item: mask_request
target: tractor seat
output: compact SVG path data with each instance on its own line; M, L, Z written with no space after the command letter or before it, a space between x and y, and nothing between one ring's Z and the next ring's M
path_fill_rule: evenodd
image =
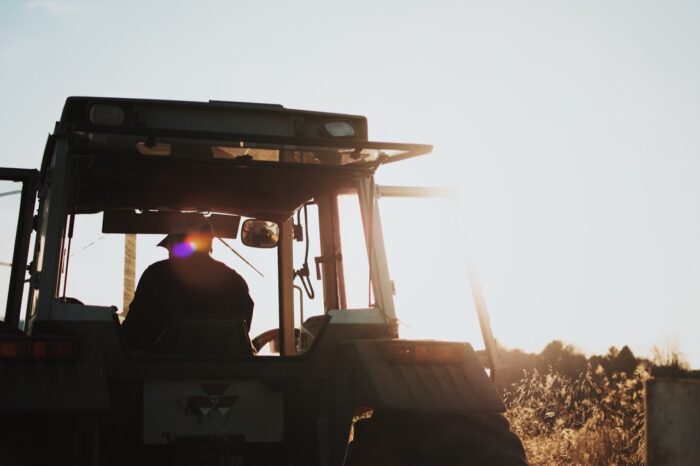
M242 319L223 319L219 316L209 317L179 317L173 318L167 328L158 340L153 349L156 353L185 356L249 357L255 354L247 330L246 322Z

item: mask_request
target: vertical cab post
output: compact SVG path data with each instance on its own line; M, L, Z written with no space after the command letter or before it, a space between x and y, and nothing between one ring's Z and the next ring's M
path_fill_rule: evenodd
M333 192L331 200L331 222L333 234L333 241L336 258L335 264L336 266L337 283L338 305L339 309L347 309L347 303L345 281L341 235L338 200L338 192Z
M50 164L44 176L46 185L46 196L42 201L40 228L37 239L35 272L39 278L38 283L32 283L34 287L31 306L32 315L28 320L30 330L35 320L50 320L57 285L60 278L58 274L62 257L62 249L66 216L65 215L66 192L67 187L69 146L65 137L60 137L56 139Z
M318 208L321 257L316 259L318 265L321 269L321 274L323 285L324 310L326 311L339 308L338 290L337 286L338 280L336 265L337 259L337 252L335 246L335 238L333 229L332 212L332 205L335 199L332 195L323 195L316 198Z
M280 225L280 233L278 247L278 278L279 300L279 323L280 355L285 356L294 355L296 351L294 333L295 329L294 322L294 294L293 281L294 277L293 262L293 233L292 220L290 218Z
M371 282L376 304L389 323L396 323L397 320L393 298L393 292L386 255L378 203L378 193L373 176L358 181L358 192L368 254Z
M38 174L37 170L22 169L0 168L0 179L3 180L22 183L22 188L20 192L20 198L11 268L7 292L7 303L4 322L13 328L19 328L22 298L23 294L27 260L37 188Z

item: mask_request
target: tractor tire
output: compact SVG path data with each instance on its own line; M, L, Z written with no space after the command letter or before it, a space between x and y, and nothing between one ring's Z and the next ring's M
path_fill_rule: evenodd
M354 438L348 448L345 465L350 466L527 466L527 460L521 441L509 428L508 421L501 414L472 414L468 415L419 413L388 411L376 411L371 418L358 420L355 424Z

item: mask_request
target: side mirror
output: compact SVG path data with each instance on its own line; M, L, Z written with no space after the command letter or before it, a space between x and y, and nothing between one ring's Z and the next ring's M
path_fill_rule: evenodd
M279 237L279 227L275 222L253 219L248 219L242 224L241 231L241 240L244 245L259 248L272 248L278 245Z

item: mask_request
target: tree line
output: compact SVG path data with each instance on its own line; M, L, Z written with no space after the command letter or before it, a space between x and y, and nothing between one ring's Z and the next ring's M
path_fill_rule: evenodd
M554 340L546 345L540 353L527 353L518 349L507 349L499 346L499 353L503 367L498 375L499 385L508 386L521 380L525 374L533 371L546 372L550 371L575 379L588 370L603 372L609 376L616 373L624 373L631 376L640 365L649 371L653 377L681 377L700 378L700 371L690 369L689 365L681 352L671 347L667 349L653 348L651 358L643 358L635 356L631 349L626 345L619 349L612 345L606 354L587 357L571 345L558 340Z

